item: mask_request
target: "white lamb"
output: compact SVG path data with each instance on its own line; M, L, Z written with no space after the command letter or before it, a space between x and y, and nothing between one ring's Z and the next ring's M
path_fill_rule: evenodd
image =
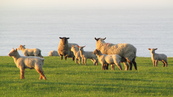
M163 62L163 67L167 67L168 66L167 57L165 54L159 54L155 53L155 50L157 50L157 48L148 48L148 50L150 50L151 55L151 59L154 67L155 65L155 68L158 64L158 60L159 61Z
M97 56L99 61L102 65L102 68L103 70L108 69L107 66L107 65L111 64L111 69L114 70L114 68L115 70L114 65L118 65L117 66L121 71L122 69L122 68L120 64L121 60L121 57L120 56L116 54L110 55L103 54L100 52L101 51L96 49L93 53Z
M50 51L48 55L49 56L59 56L57 51L53 50L54 51Z
M92 53L94 52L90 51L84 51L84 49L82 49L86 46L77 46L79 47L80 55L82 59L82 64L88 65L87 64L87 59L91 59L91 61L92 61L94 65L98 65L98 60L96 55Z
M12 49L9 54L9 56L11 56L14 60L14 62L16 65L20 70L20 78L23 79L24 79L24 70L27 68L31 69L35 69L40 75L39 79L43 79L46 80L46 78L43 72L42 67L44 63L44 59L39 57L31 56L20 56L17 50L18 49Z
M79 50L79 48L74 45L72 45L71 50L73 53L75 57L75 63L80 64L81 64L81 58Z
M58 47L58 51L57 51L60 56L61 60L62 60L64 55L66 61L67 57L72 57L74 61L74 55L72 51L71 50L71 46L74 45L78 46L78 44L74 43L68 43L68 41L69 37L59 37L60 39Z
M105 41L103 41L107 38L95 38L96 42L96 49L100 50L102 54L109 54L107 55L114 54L119 54L117 55L121 56L122 60L121 62L127 62L130 64L130 70L132 70L132 65L133 63L135 68L137 71L137 65L135 61L136 56L136 52L137 50L133 45L125 43L114 44L110 43L105 43ZM123 63L125 64L127 63Z
M21 50L25 56L34 56L43 57L41 54L41 50L36 48L30 49L25 48L25 45L20 45L17 49L17 50Z

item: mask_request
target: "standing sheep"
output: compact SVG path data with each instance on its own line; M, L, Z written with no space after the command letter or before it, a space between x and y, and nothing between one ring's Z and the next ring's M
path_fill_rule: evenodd
M91 61L92 61L94 65L98 65L98 60L96 55L94 54L92 53L94 52L88 51L84 51L84 49L82 49L86 46L77 46L79 47L80 55L82 59L82 63L86 65L87 65L87 59L91 59Z
M117 55L121 56L121 57L123 61L121 62L126 62L124 61L128 62L130 65L130 70L132 70L132 65L133 63L136 71L137 69L137 65L135 61L136 56L136 52L137 50L133 45L125 43L114 44L110 43L105 43L105 41L103 41L107 38L95 38L96 42L96 49L100 50L102 54L109 54L107 55L112 54L119 54ZM123 63L125 64L127 63Z
M151 55L151 59L154 67L156 67L158 65L158 61L164 62L163 63L163 67L167 67L168 66L167 57L165 54L159 54L155 53L155 50L157 50L157 48L148 48L148 50L150 50Z
M74 45L78 46L78 44L74 43L68 43L68 39L70 38L67 37L60 37L59 36L60 40L58 47L58 51L57 51L60 56L61 60L62 60L64 55L66 61L67 57L72 57L74 61L74 55L72 51L71 50L71 46Z
M93 53L97 56L99 61L102 65L102 69L105 70L105 66L108 64L111 64L111 69L114 70L114 64L118 66L117 67L121 70L122 70L122 68L120 64L121 60L121 57L120 56L116 54L110 55L103 54L100 52L101 51L96 49Z
M43 79L46 80L46 78L43 72L42 67L44 63L44 59L39 57L31 56L20 56L17 50L18 49L12 49L8 55L12 57L14 60L14 62L16 65L20 70L20 78L23 79L24 79L24 72L26 68L33 69L35 69L40 75L39 79Z
M43 57L41 54L41 50L36 48L30 49L25 48L25 45L20 45L17 49L17 50L21 50L25 56L34 56Z
M74 45L72 45L71 50L73 53L75 57L75 63L80 64L81 62L81 58L79 50L79 48Z

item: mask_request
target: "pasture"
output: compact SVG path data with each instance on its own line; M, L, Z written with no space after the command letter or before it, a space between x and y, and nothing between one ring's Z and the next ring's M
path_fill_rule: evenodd
M25 79L20 79L19 73L19 69L15 65L12 58L7 56L0 56L0 93L1 97L31 97L35 96L40 97L153 97L151 96L160 97L173 97L173 58L168 57L168 67L162 67L162 63L160 61L158 67L153 67L150 57L137 57L138 71L134 70L134 66L132 71L124 71L124 69L121 72L116 66L114 70L101 70L101 66L94 66L90 60L88 60L88 65L78 65L74 63L71 59L66 60L60 60L60 57L45 57L45 63L43 67L47 80L38 80L39 74L35 70L25 69ZM123 64L121 64L123 68Z

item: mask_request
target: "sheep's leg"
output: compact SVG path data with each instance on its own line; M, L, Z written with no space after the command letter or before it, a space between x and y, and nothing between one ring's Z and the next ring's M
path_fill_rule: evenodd
M121 69L122 71L122 68L120 64L118 63L116 63L116 64L120 71Z
M115 70L115 68L114 64L111 64L111 70Z
M137 64L135 60L135 57L132 61L132 62L134 66L135 70L137 70Z
M132 62L128 62L130 66L130 70L132 70Z
M46 80L46 78L43 72L44 71L40 69L36 69L36 70L40 75L39 79L43 79Z
M167 67L168 65L167 61L163 60L162 59L163 65L164 63L163 67Z
M79 59L75 58L75 63L78 64L78 60Z
M105 70L105 67L103 63L102 66L102 70Z
M104 66L105 70L109 70L108 69L109 64L105 64Z
M20 69L20 79L24 79L25 78L24 75L24 69Z
M87 65L87 58L84 59L84 64Z
M127 62L123 62L125 69L125 70L129 70L129 64L128 66Z
M158 64L158 60L155 60L155 65L157 68Z
M155 62L156 61L152 60L153 65L155 68Z
M60 59L63 60L63 55L60 55Z

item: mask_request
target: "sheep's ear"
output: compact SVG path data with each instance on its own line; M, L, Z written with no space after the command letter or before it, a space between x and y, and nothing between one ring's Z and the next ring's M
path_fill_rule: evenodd
M107 37L103 38L103 40L107 39L105 38Z
M62 37L59 37L59 39L62 39Z
M95 36L95 40L98 41L99 39L100 38L96 38Z
M155 48L156 51L158 48Z
M151 48L148 48L148 50L151 50Z

